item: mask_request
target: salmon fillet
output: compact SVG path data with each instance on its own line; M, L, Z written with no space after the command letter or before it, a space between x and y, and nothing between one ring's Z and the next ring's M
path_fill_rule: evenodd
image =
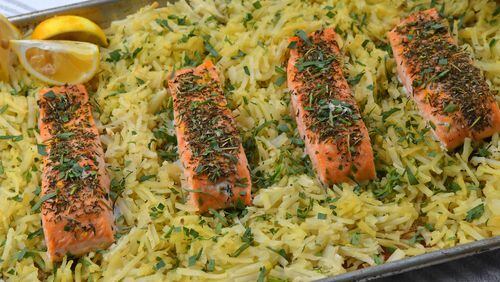
M48 253L51 261L60 261L66 255L78 256L94 250L106 248L114 241L114 220L109 195L110 180L106 172L102 149L97 128L92 117L88 94L83 85L71 85L40 90L38 104L40 109L39 126L41 138L46 146L46 154L43 158L42 185L42 197L43 201L41 209L43 228Z
M215 67L211 61L208 60L198 67L178 71L168 84L173 100L174 115L179 154L183 168L185 183L185 190L189 193L187 202L202 213L212 209L219 209L231 207L238 207L251 204L251 182L247 159L243 149L241 140L234 119L225 99Z
M291 45L290 56L288 61L287 74L288 86L292 94L291 98L293 114L295 116L300 136L304 139L305 149L310 158L320 180L323 184L328 185L345 182L369 180L375 178L375 170L373 153L367 129L360 115L358 107L342 71L341 54L335 38L336 34L333 29L329 28L312 33L306 38L294 37L290 39Z
M499 108L486 82L479 69L475 67L466 51L458 46L451 35L447 25L439 15L436 9L431 9L412 14L400 22L401 23L387 34L396 60L398 75L407 91L413 98L423 118L429 122L436 137L446 149L451 150L461 145L467 137L478 140L488 137L500 131L500 113Z

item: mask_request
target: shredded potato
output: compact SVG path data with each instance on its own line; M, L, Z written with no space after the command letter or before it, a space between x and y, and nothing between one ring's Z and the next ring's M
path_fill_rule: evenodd
M500 59L499 6L494 0L468 1L343 1L264 0L256 1L191 0L179 1L164 8L149 6L111 25L106 31L110 44L108 49L102 49L100 72L88 85L111 177L117 227L116 243L106 250L100 250L79 258L66 258L61 264L53 265L46 255L39 213L32 211L32 206L40 199L41 159L37 149L37 92L43 86L18 66L12 86L0 82L0 179L0 273L4 280L30 281L47 279L55 281L180 280L250 281L265 277L273 281L300 281L317 279L494 236L500 235L500 141L498 133L484 142L467 142L456 152L445 152L436 141L397 78L395 64L385 35L400 19L412 11L429 8L433 4L449 19L454 37L471 55L484 74L496 99L500 101ZM326 189L319 185L304 154L294 121L290 116L289 97L282 69L287 57L287 40L296 30L313 31L323 27L336 27L345 61L346 72L371 137L378 176L376 180L358 185L339 185ZM223 79L228 100L241 132L253 177L253 205L245 209L197 215L185 202L186 192L181 187L171 112L171 99L164 85L172 71L201 62L206 57L213 58Z

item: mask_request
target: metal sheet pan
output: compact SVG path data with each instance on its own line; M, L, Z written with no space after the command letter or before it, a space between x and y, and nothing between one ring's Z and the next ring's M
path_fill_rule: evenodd
M348 281L369 280L384 277L441 263L446 262L484 252L493 250L500 249L500 236L490 238L424 254L377 266L370 267L323 279L322 282L331 281ZM43 20L55 15L74 14L86 17L105 27L109 25L111 21L124 18L144 6L156 2L163 6L170 2L174 2L175 0L91 0L85 2L27 14L11 17L10 20L20 28L30 27Z
M63 15L67 14L83 16L92 20L101 26L106 27L114 20L121 19L145 6L155 2L163 6L170 2L175 2L175 0L92 0L84 2L55 8L16 16L11 17L8 19L20 28L29 27L47 18L57 15Z

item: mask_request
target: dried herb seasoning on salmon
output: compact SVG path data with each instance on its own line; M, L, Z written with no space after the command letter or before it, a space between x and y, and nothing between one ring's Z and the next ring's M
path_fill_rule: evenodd
M288 85L292 93L292 104L300 135L304 139L306 150L321 182L327 185L343 182L369 180L375 177L373 154L367 129L360 115L358 107L342 71L341 53L335 39L336 35L333 29L327 29L314 32L308 36L302 31L297 32L298 36L291 39L290 57L288 63Z
M45 89L40 92L38 104L40 108L39 127L46 153L43 159L42 190L41 199L32 209L36 211L41 207L43 228L49 256L52 261L59 261L66 255L81 255L94 250L105 248L114 241L114 222L109 195L109 178L106 172L102 149L97 128L92 117L88 94L83 84Z
M436 9L431 9L412 14L395 27L388 35L397 64L398 73L408 93L412 95L422 115L430 124L437 138L445 148L452 149L461 145L467 137L477 140L481 140L500 131L500 110L488 86L479 69L475 67L466 50L458 46L452 37L447 25L440 16Z
M115 243L77 258L68 255L59 263L51 263L47 254L41 219L40 206L57 198L56 191L41 195L43 157L49 148L37 134L38 105L33 92L47 86L13 61L10 83L0 83L0 279L18 281L118 281L122 280L235 281L305 281L318 280L369 267L447 248L455 249L500 235L500 133L479 142L466 137L464 144L452 152L443 151L431 132L431 127L397 78L396 64L386 35L407 15L431 7L437 7L461 47L465 47L484 76L495 99L500 102L499 41L495 37L500 16L495 0L470 1L464 0L375 1L351 0L320 1L280 0L228 1L224 0L198 1L192 0L149 5L109 23L104 31L110 47L99 49L97 75L86 85L105 156L115 219ZM168 90L167 81L176 79L165 70L194 68L210 57L217 59L217 72L230 112L240 133L251 174L251 205L242 210L230 208L239 202L217 194L216 183L205 190L189 187L182 177L187 154L178 147L173 102L175 94ZM355 111L352 103L332 93L331 103L319 93L312 106L317 113L308 112L324 122L311 124L312 140L325 143L362 118L368 130L378 178L368 181L348 182L327 186L321 184L298 129L295 114L291 111L293 95L306 97L303 108L308 109L308 92L289 93L285 65L293 45L299 52L314 49L314 54L302 56L294 73L306 78L316 73L332 87L337 87L337 74L324 62L344 62L342 70L359 109ZM201 71L179 76L186 81L186 106L191 95L202 101L211 97L199 94L212 86L212 78ZM341 54L316 50L328 46L328 40L315 40L309 33L334 26ZM215 201L229 208L198 213L196 194L211 200L210 193L218 197ZM211 170L211 166L199 166L199 177L215 177L234 173L234 169ZM182 107L186 118L200 119L201 108L213 103ZM195 140L203 140L198 132L214 132L208 119L202 119L203 129L192 135ZM77 138L65 129L58 133L62 141ZM195 151L206 147L189 148L187 130L183 137L185 151ZM445 106L446 112L457 113L458 104ZM231 158L240 153L221 145ZM22 29L22 38L30 38L32 29ZM288 42L295 30L303 30L293 42ZM304 37L313 46L299 46ZM45 69L43 61L34 58L38 67ZM345 151L334 156L350 158ZM197 163L188 168L195 175ZM59 118L66 120L65 112L60 110ZM241 176L237 186L247 183ZM332 72L327 78L320 70ZM58 65L64 66L69 63L63 59ZM227 147L238 144L231 139ZM226 176L221 176L216 182L223 182ZM217 156L208 150L207 157Z
M221 87L217 72L212 62L208 60L201 65L195 68L178 71L173 79L169 80L168 85L173 98L174 115L179 155L184 169L185 189L189 194L187 202L201 212L205 212L211 209L218 209L232 207L243 207L251 203L251 183L247 160L236 124L229 109Z

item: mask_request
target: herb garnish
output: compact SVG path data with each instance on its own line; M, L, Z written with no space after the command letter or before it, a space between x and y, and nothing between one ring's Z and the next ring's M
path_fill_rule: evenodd
M417 179L413 173L411 169L412 168L407 167L406 170L408 182L412 185L417 185L419 183Z
M295 35L299 37L307 46L311 46L312 44L309 38L305 32L306 31L300 30L296 30L295 33Z
M49 219L56 222L65 221L64 230L68 232L76 230L87 232L95 232L95 226L91 223L83 223L78 220L82 215L97 214L106 209L112 208L105 204L109 199L108 190L100 185L99 164L100 156L96 146L96 135L91 122L91 109L88 101L83 102L82 93L78 87L69 85L63 88L57 93L48 90L38 102L42 114L41 118L49 134L53 137L37 145L38 152L46 158L46 166L50 169L43 175L44 191L44 195L32 208L33 213L42 207L42 214L51 213L55 215ZM69 209L71 214L65 214Z
M334 142L341 152L342 158L353 158L358 152L355 148L361 143L362 135L357 124L361 117L353 97L346 97L346 92L350 91L342 72L342 66L338 58L339 50L336 41L326 42L321 31L316 32L313 36L309 37L304 32L299 30L295 32L299 38L297 46L299 57L295 65L297 69L296 79L302 82L302 86L293 94L300 95L304 110L304 124L316 135L307 136L312 139L317 138L321 141L329 140ZM359 80L363 73L357 76L356 80Z
M6 104L0 108L0 114L3 114L8 108L8 104Z
M53 193L44 194L46 195L42 196L40 200L36 203L33 206L31 210L33 212L35 212L39 210L41 206L44 202L57 196L57 193L55 192L51 192Z
M327 215L323 213L318 213L317 215L317 219L323 220L327 218Z
M170 31L173 32L173 30L170 26L167 19L156 19L155 22L164 28L166 28Z
M0 135L0 140L11 140L15 142L23 140L23 136L21 135Z
M385 122L387 118L391 116L393 114L401 110L400 108L391 108L390 110L382 112L382 121L384 121Z
M354 232L351 236L350 243L353 245L358 245L360 243L361 235L359 232Z
M415 92L425 88L435 90L426 96L425 100L433 109L434 113L450 116L459 126L463 125L474 131L479 131L491 125L491 103L495 100L485 80L482 76L480 70L473 65L466 51L453 42L449 29L440 16L417 13L416 19L396 28L396 32L401 36L402 55L410 75L413 79L413 87Z
M152 179L156 177L156 175L144 175L140 177L139 180L140 183Z
M246 57L246 53L242 52L244 51L239 50L238 51L237 55L231 57L232 61L233 60L244 57L245 55Z
M244 233L241 238L241 239L244 243L232 254L229 256L233 257L237 257L245 250L253 244L254 239L253 234L251 230L251 228L246 228L245 232Z
M204 45L205 49L212 57L217 58L220 56L219 54L210 43L209 41L210 37L209 36L205 36L204 39Z
M189 257L188 260L188 265L189 267L194 266L201 256L202 252L203 252L203 248L201 248L197 254Z
M39 154L43 156L47 156L46 147L46 145L42 144L37 144L37 150Z
M166 266L166 264L163 260L162 258L158 257L156 259L157 263L154 266L154 270L156 270L156 271L161 269L162 268Z
M209 272L213 272L215 269L215 260L213 259L209 259L206 267L206 271Z
M116 62L120 60L121 58L121 51L120 49L116 49L108 54L110 56L105 60L108 62Z
M257 281L258 282L265 282L266 271L266 267L265 266L261 266L263 267L260 267L259 271L259 275Z
M196 75L191 72L176 77L174 82L178 83L178 92L174 99L174 103L178 112L177 122L181 122L185 123L185 139L189 140L188 145L193 157L189 161L195 168L196 177L206 177L212 182L217 182L218 180L235 174L241 142L235 123L226 105L226 101L221 88L216 81L213 80L206 69L203 73ZM224 191L231 195L232 191L232 187L228 187Z
M473 208L468 211L467 212L465 219L466 221L471 222L475 219L476 219L480 218L483 214L485 209L484 208L484 204L482 203Z
M352 78L346 80L349 82L349 84L353 85L353 86L358 84L365 73L363 72L362 72L358 74Z
M118 49L114 50L108 54L109 56L106 60L107 62L111 62L115 63L121 60L122 59L135 59L139 53L143 50L143 47L139 47L137 48L131 53L127 47L125 47L125 52L120 49Z
M32 239L42 235L43 234L43 230L44 229L40 228L33 232L30 232L27 237L28 240L32 240Z

